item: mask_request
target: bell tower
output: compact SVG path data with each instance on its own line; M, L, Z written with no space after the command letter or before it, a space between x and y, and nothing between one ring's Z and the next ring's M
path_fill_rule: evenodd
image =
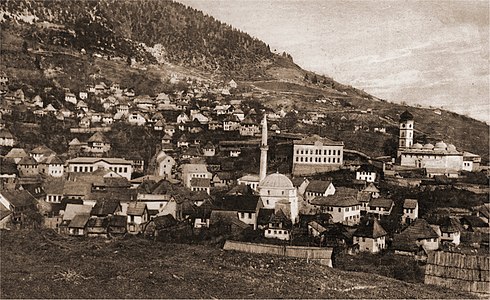
M399 141L398 145L397 158L399 158L402 152L412 147L413 145L413 138L414 122L413 115L407 110L400 115L399 128Z

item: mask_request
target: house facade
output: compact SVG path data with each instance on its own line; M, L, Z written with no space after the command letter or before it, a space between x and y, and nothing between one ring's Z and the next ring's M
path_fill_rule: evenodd
M293 150L293 175L307 175L339 169L343 164L343 153L344 143L333 141L329 139L321 137L317 135L312 135L314 136L307 137L301 140L294 141Z
M81 157L71 159L66 162L68 172L75 173L79 172L82 173L87 173L92 172L100 168L112 171L123 177L127 178L129 180L131 179L131 175L133 171L132 162L121 158L103 158Z

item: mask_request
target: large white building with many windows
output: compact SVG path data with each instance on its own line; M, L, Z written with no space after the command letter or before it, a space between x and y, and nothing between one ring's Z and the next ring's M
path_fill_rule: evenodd
M343 142L333 141L327 138L324 138L314 134L313 136L307 137L301 140L294 141L293 150L293 175L306 175L339 169L343 164L343 152L344 144Z
M67 166L68 172L81 173L85 173L92 172L100 168L110 170L130 180L133 170L132 166L132 162L121 158L105 158L83 157L79 157L67 161Z

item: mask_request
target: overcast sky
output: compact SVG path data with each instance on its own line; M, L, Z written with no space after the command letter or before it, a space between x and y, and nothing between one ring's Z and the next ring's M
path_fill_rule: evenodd
M306 69L330 76L339 81L365 90L378 97L397 102L404 101L411 104L440 106L490 123L489 76L489 1L466 0L462 1L381 1L377 0L349 1L325 0L178 0L188 5L261 39L275 49L290 53L298 64Z

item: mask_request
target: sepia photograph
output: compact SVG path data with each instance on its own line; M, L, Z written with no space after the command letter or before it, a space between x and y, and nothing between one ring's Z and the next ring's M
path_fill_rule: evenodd
M0 0L0 299L488 299L490 295L490 86L490 0Z

